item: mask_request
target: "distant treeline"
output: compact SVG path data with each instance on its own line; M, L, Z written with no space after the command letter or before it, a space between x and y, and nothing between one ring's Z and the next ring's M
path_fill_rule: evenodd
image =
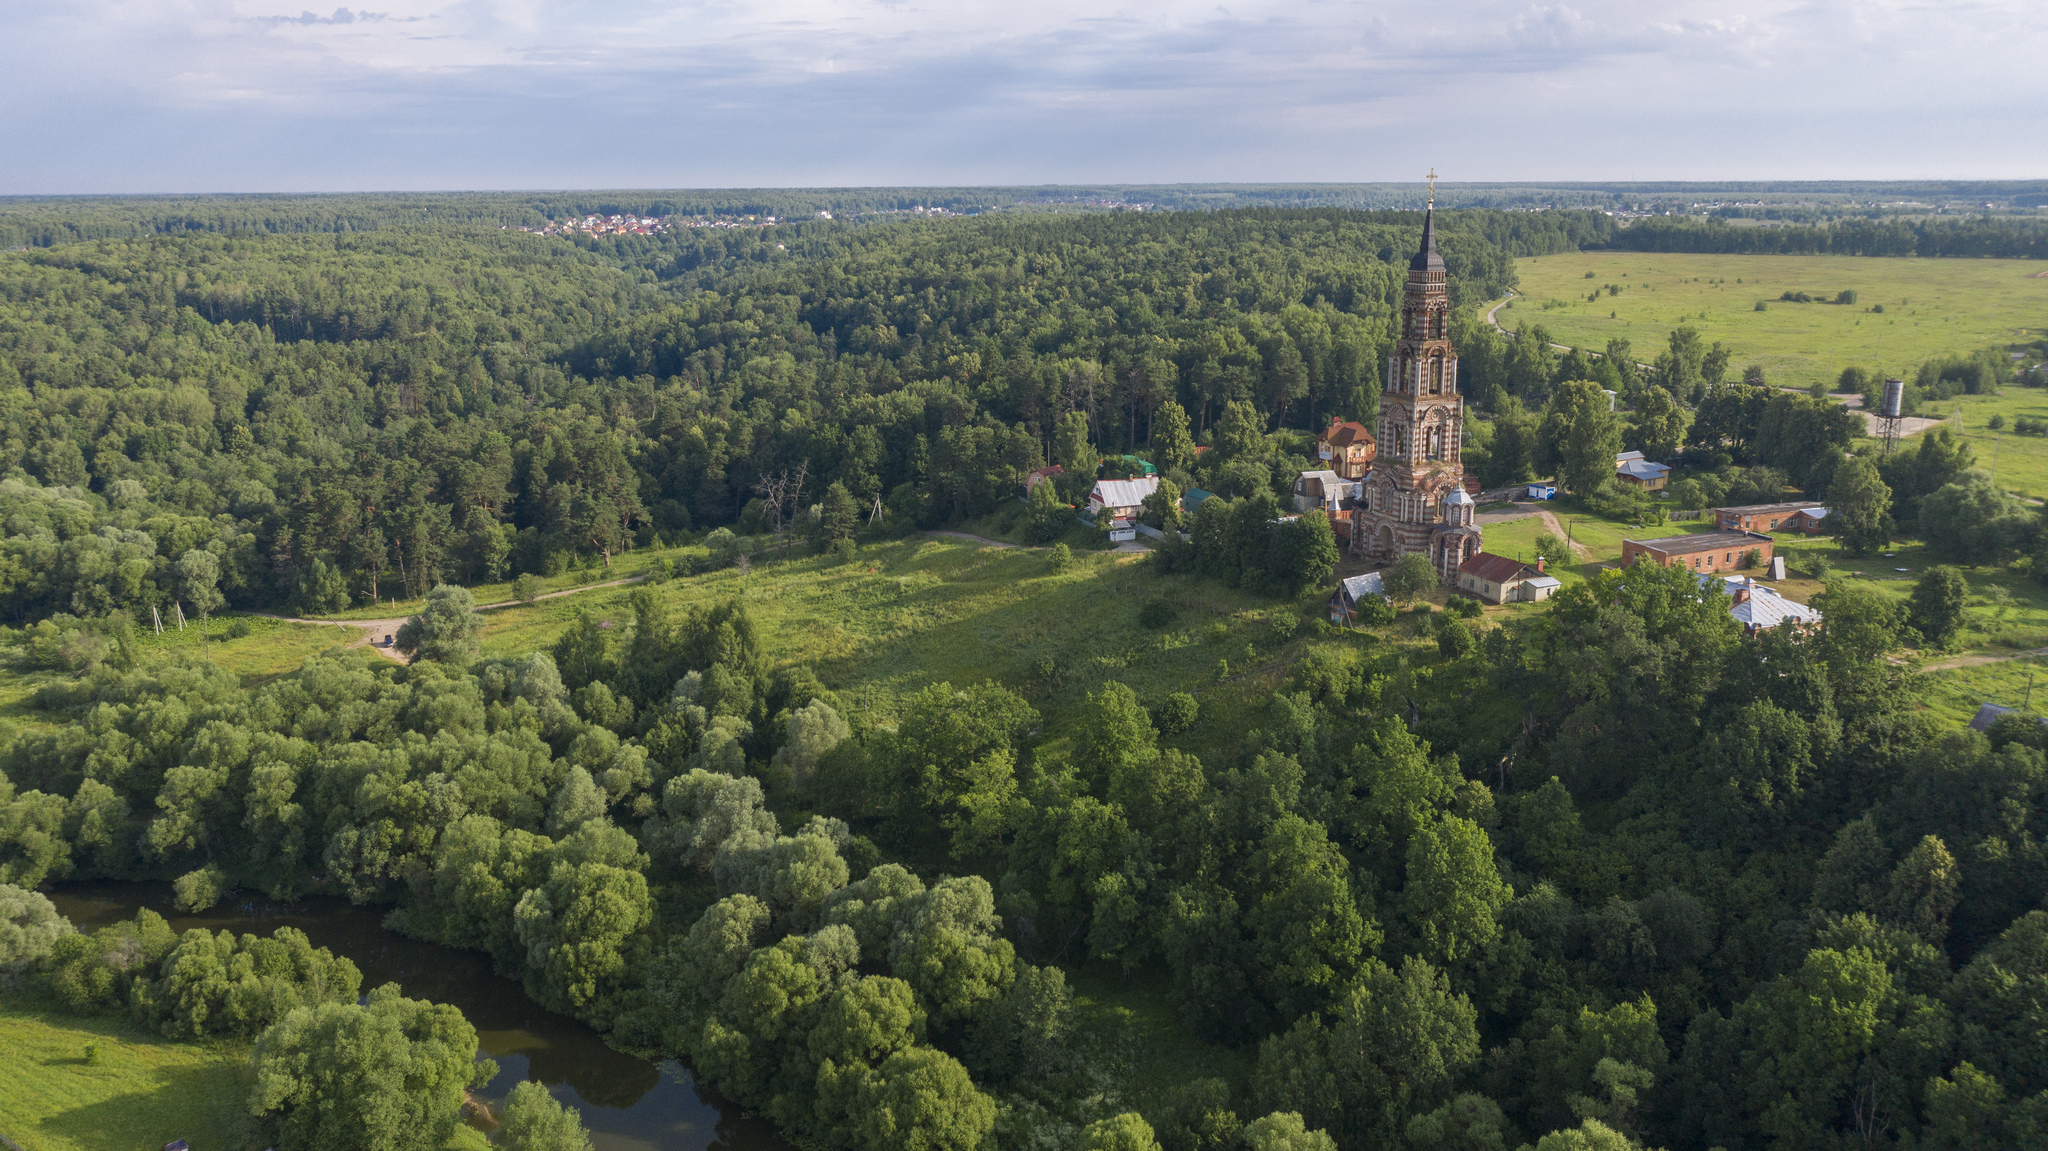
M1955 257L2048 258L2048 222L2005 219L1844 220L1825 226L1755 227L1732 226L1719 219L1663 217L1644 220L1616 230L1605 246L1623 250L1694 253Z
M53 197L0 199L0 248L45 247L80 241L198 233L353 233L411 227L492 226L536 226L553 220L597 214L809 217L822 210L842 214L938 207L961 212L1012 203L1030 190L994 188L905 188L861 189L741 189L690 191L593 191L550 193L413 193L313 195L211 195L140 197Z

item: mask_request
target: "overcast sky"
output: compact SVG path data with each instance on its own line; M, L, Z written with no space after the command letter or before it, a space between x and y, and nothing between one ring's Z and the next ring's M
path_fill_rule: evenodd
M932 4L809 0L708 3L378 0L374 9L307 10L268 0L0 0L0 193L1410 180L1434 165L1448 180L2030 177L2048 175L2048 28L2040 0L1803 3L1750 0L1586 0L1568 5L1462 0L1179 3L1172 0L974 0Z

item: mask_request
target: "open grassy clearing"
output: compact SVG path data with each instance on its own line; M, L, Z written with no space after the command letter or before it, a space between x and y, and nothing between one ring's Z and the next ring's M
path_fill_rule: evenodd
M1586 552L1572 562L1556 563L1557 557L1546 557L1548 571L1567 584L1584 579L1604 565L1619 562L1623 539L1649 539L1711 529L1710 521L1683 521L1638 527L1573 510L1570 504L1559 502L1550 510L1567 527L1570 542L1583 547ZM1539 514L1522 519L1482 525L1484 545L1486 552L1532 562L1538 554L1536 538L1551 528Z
M190 1044L165 1041L122 1016L81 1018L63 1014L32 993L16 992L0 997L0 1001L0 1130L29 1151L152 1151L180 1137L200 1149L230 1148L245 1098L246 1047L235 1044ZM98 1043L98 1063L87 1063L85 1045Z
M1682 324L1698 329L1706 341L1722 341L1733 350L1732 371L1760 363L1772 383L1803 387L1819 379L1832 383L1851 364L1893 373L1909 372L1931 357L2037 338L2048 328L2048 278L2040 261L1674 254L1600 251L1520 259L1515 263L1523 296L1500 311L1498 321L1511 330L1524 321L1545 326L1558 343L1600 349L1613 337L1630 339L1638 359L1648 362L1663 348L1669 331ZM1856 305L1778 303L1783 291L1803 291L1831 299L1844 288L1858 292ZM1621 293L1589 301L1588 294L1608 284L1622 285ZM1761 298L1769 310L1753 310ZM1881 303L1882 315L1867 310Z
M737 598L750 607L764 649L778 666L808 665L853 706L880 720L893 716L898 701L935 682L998 681L1028 697L1056 727L1070 707L1111 679L1126 682L1150 703L1174 691L1193 691L1206 707L1189 746L1245 730L1234 717L1264 700L1317 628L1304 626L1286 645L1277 641L1273 618L1315 616L1328 591L1311 592L1298 604L1285 604L1186 576L1156 578L1135 565L1137 553L1076 552L1070 570L1055 573L1047 550L994 547L952 537L917 536L862 548L851 564L820 557L713 572L656 586L675 611ZM546 647L585 609L623 629L631 623L628 587L496 611L486 616L485 654L510 655ZM1165 629L1147 630L1136 621L1140 608L1151 598L1166 598L1180 607L1179 617ZM1358 635L1340 642L1374 642Z
M1950 429L1968 441L1975 454L1976 466L1992 472L2001 487L2030 499L2048 499L2048 437L2016 434L2013 429L2018 418L2048 419L2048 390L2008 385L1996 395L1960 395L1947 400L1922 404L1918 415L1945 418ZM2003 416L2003 428L1994 430L1988 425L1994 416Z

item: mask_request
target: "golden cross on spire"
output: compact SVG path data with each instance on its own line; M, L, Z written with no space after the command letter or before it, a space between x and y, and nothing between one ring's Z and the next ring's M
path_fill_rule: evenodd
M1434 182L1436 175L1432 166L1428 174L1429 187L1428 196L1428 205L1433 211L1434 187Z

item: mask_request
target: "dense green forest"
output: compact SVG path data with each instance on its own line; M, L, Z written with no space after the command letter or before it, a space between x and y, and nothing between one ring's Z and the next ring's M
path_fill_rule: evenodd
M1842 219L1823 225L1734 227L1720 218L1658 217L1639 220L1616 231L1606 245L1618 249L1659 252L1830 255L1885 257L1984 258L2048 259L2048 219L1998 219L1988 215L1978 218Z
M2022 720L1979 734L1942 725L1919 707L1921 677L1887 656L1928 615L1848 583L1826 593L1821 629L1745 638L1720 596L1677 567L1605 571L1489 628L1416 612L1344 635L1318 621L1328 527L1265 530L1318 425L1372 414L1417 214L1252 210L892 222L569 242L490 229L108 239L0 256L2 601L24 657L79 671L36 693L38 722L0 747L0 885L87 878L170 880L189 907L241 886L286 901L318 890L385 907L404 932L486 953L540 1004L585 1019L623 1046L685 1059L725 1095L831 1147L1241 1149L2028 1148L2048 1137L2048 736ZM1219 695L1145 698L1094 663L924 688L881 715L766 643L745 601L673 610L658 586L635 589L622 627L585 615L543 652L480 660L466 591L445 587L407 633L415 664L344 652L255 684L201 658L146 661L60 642L65 625L119 631L166 604L325 610L698 537L713 547L796 523L805 569L825 573L893 534L1013 509L1021 475L1051 459L1077 476L1142 447L1177 486L1208 486L1191 545L1101 569L1167 606L1217 580L1275 595L1278 674L1224 725L1197 721ZM382 1112L378 1148L447 1134L476 1045L460 1015L379 989L360 1007L355 968L292 937L176 936L148 917L78 938L4 887L0 975L38 975L73 1010L125 1009L170 1036L258 1037L255 1146L316 1146L324 1052L415 1051L420 1113ZM1469 392L1495 414L1474 466L1608 476L1622 435L1707 459L1729 491L1861 486L1876 514L1943 498L1969 461L1933 435L1880 470L1843 452L1856 432L1829 403L1724 380L1728 358L1675 331L1652 382L1624 347L1599 360L1460 329ZM1121 971L1243 1071L1133 1093L1119 1069L1143 1057L1083 1043L1070 969ZM1593 243L1597 216L1461 211L1438 227L1461 304L1511 288L1512 257ZM1595 383L1636 401L1625 430Z
M67 246L0 259L0 394L4 402L0 611L15 619L162 608L179 599L174 562L194 547L216 555L227 605L318 610L523 571L555 572L579 554L609 556L657 535L762 519L761 481L807 467L806 507L837 484L864 508L879 496L916 524L984 513L1009 495L1018 476L1059 453L1058 421L1077 412L1094 450L1112 454L1146 442L1161 405L1176 405L1203 439L1233 401L1253 406L1265 427L1311 428L1331 415L1370 417L1415 213L1259 212L980 220L860 227L820 221L783 229L564 242L511 233L176 237ZM1482 213L1446 223L1442 244L1468 301L1507 290L1512 256L1573 245L1575 217ZM1252 478L1215 480L1239 495L1276 474L1250 451L1221 453Z

